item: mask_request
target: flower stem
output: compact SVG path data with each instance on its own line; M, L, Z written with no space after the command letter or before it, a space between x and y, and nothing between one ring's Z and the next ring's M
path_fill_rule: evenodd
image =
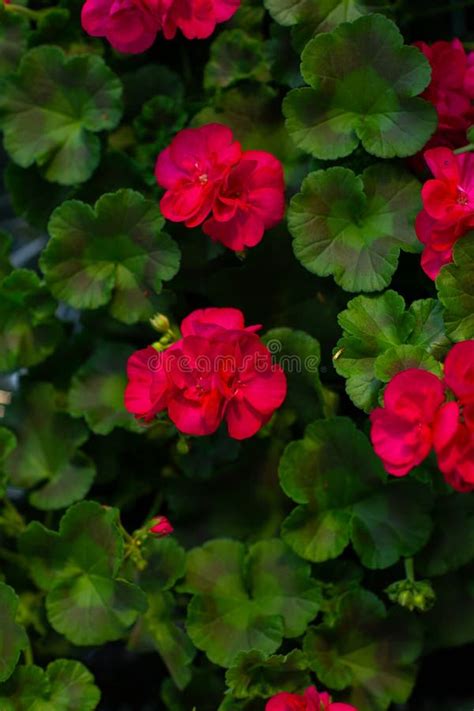
M413 558L406 558L404 562L405 568L405 573L406 577L410 582L414 582L415 580L414 569L414 563Z
M465 153L474 151L474 144L472 143L467 144L467 145L457 149L453 151L455 155L457 155Z
M8 3L4 3L4 9L8 12L16 14L21 15L30 20L37 22L48 12L50 8L46 8L41 10L34 10L24 6L15 4Z

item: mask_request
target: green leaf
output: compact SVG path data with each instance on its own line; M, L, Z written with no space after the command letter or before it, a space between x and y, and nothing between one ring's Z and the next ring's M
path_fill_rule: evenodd
M28 35L28 23L25 18L11 12L7 12L2 4L0 8L0 75L3 76L15 70L21 58L27 47Z
M35 365L43 360L53 352L61 335L61 326L54 316L57 305L34 272L26 269L16 269L0 282L0 371L7 371Z
M356 0L321 0L317 3L306 0L265 0L265 6L274 20L284 26L291 26L305 22L311 22L312 28L312 34L331 31L342 22L348 22L356 19L363 14L363 2Z
M19 603L19 599L12 588L0 581L0 683L9 678L13 672L18 662L21 651L27 646L28 642L27 636L23 627L16 622L16 614Z
M14 485L30 489L36 487L29 497L32 505L43 510L52 510L66 507L85 496L89 490L95 475L95 466L91 459L78 449L88 440L89 432L83 424L74 420L60 410L57 394L52 385L45 383L37 383L23 391L23 398L17 403L15 399L7 412L18 440L18 445L5 462L5 470Z
M427 653L442 649L445 655L447 648L473 644L474 638L474 604L473 565L454 573L434 579L433 583L436 599L436 603L430 611L423 616L426 634L425 643L425 649Z
M404 703L410 695L415 681L415 668L413 664L421 652L421 636L416 618L395 607L387 614L381 601L371 593L360 590L348 593L341 598L338 617L334 625L323 624L309 629L304 641L304 650L308 658L310 666L324 685L330 688L340 690L351 687L351 692L348 701L356 707L365 711L386 711L392 702Z
M453 254L453 262L443 267L436 281L439 298L445 309L444 318L447 333L453 341L469 340L474 338L474 234L470 233L459 240L454 247Z
M268 654L273 653L281 644L283 637L295 637L302 634L308 622L312 620L318 612L321 596L319 585L311 579L309 566L292 554L280 540L261 541L251 546L248 553L241 542L227 540L214 540L188 553L186 590L195 594L188 608L187 630L195 645L206 652L211 661L222 666L229 666L239 652L255 650Z
M10 260L10 256L13 239L10 235L0 230L0 281L12 271L12 266Z
M169 592L160 591L150 586L144 590L147 594L148 610L138 621L130 636L129 648L133 649L156 650L162 658L174 682L178 689L184 689L191 679L192 675L190 665L195 655L196 651L189 638L182 628L181 621L178 616L174 596Z
M434 530L429 542L416 558L415 568L417 575L431 577L444 575L474 561L474 501L472 497L453 492L448 496L443 497L438 500L434 516L435 524Z
M50 691L48 701L56 711L92 711L98 706L100 699L100 690L95 686L93 675L78 661L62 659L50 663L45 671L50 683Z
M416 178L397 167L378 164L368 167L359 178L349 169L338 167L309 174L303 182L301 192L292 199L288 215L289 228L294 240L293 244L295 255L305 268L320 276L333 275L336 282L346 291L377 291L387 287L397 267L400 249L411 252L418 250L418 243L414 229L414 219L420 208L420 185Z
M440 303L430 299L415 302L406 310L404 299L396 292L390 290L377 297L358 296L350 301L346 310L338 314L338 322L344 332L335 349L334 365L338 374L346 378L346 390L355 405L368 413L377 406L382 385L390 380L396 373L409 367L418 367L439 373L439 367L434 360L442 357L449 348L449 341L445 334Z
M313 562L321 562L338 557L352 540L355 550L367 568L385 568L397 562L400 557L415 554L427 541L431 531L431 521L426 512L432 503L425 487L412 482L385 482L383 469L368 440L348 418L335 418L315 422L307 427L304 439L289 443L280 462L279 472L282 489L299 505L283 523L282 536L298 555Z
M18 668L12 678L0 690L0 699L2 711L94 711L100 700L100 690L95 686L93 676L84 665L77 661L66 659L59 659L49 664L46 670L34 665L23 666Z
M124 393L127 382L126 371L126 363L135 348L119 343L103 342L98 344L92 356L74 375L68 397L68 410L73 417L84 417L91 430L97 434L107 435L116 427L124 428L132 431L139 432L144 430L126 410L124 404Z
M178 580L184 576L186 569L186 552L179 544L174 537L159 538L149 537L143 545L142 552L147 562L146 568L140 572L137 581L144 590L156 591L157 588L161 590L169 590L174 587Z
M286 372L288 380L288 395L284 405L295 411L305 424L324 414L324 397L319 372L321 357L321 351L318 341L303 331L298 331L287 328L276 328L266 333L263 340L270 351L275 361L279 363Z
M252 80L264 83L270 81L269 63L264 44L258 37L254 37L239 29L234 29L223 31L214 41L211 46L210 58L205 68L204 75L204 88L210 90L227 87L242 80Z
M267 699L274 695L283 691L294 693L303 692L311 683L308 671L308 662L304 654L300 650L296 649L285 656L281 655L268 656L259 651L254 650L237 655L233 664L226 674L226 682L235 698L239 699L254 698L258 697Z
M3 129L5 149L15 163L24 168L31 166L35 163L43 168L47 180L65 185L71 185L86 181L98 166L100 158L100 140L95 134L101 131L114 128L119 122L122 111L121 101L122 87L118 79L99 57L92 54L68 57L58 47L42 46L31 50L23 56L17 73L4 81L0 95L0 125Z
M146 598L140 588L118 577L124 554L122 537L117 525L117 510L104 508L94 502L82 502L70 508L62 518L58 533L49 530L37 522L30 523L20 540L20 549L29 560L32 575L38 585L47 591L46 606L49 621L54 629L76 645L98 645L121 638L136 620L139 613L146 611Z
M404 46L402 37L395 24L382 15L372 14L341 25L332 32L321 34L308 42L302 54L302 74L309 87L292 90L287 96L283 105L287 128L297 146L321 159L337 159L351 154L360 143L369 153L383 158L404 157L420 151L436 128L437 120L435 107L417 97L430 82L430 65L418 48Z
M180 259L179 248L169 236L161 232L164 222L156 204L131 190L121 190L115 193L102 196L94 208L79 201L66 202L54 212L49 223L50 240L41 257L41 266L50 289L56 297L79 309L95 309L108 304L112 315L126 324L150 318L154 310L150 296L161 291L162 281L171 279L178 271Z

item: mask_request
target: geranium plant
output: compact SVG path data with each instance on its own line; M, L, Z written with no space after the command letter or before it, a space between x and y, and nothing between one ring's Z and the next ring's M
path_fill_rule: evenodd
M0 711L146 711L463 711L473 706L472 689L443 682L457 673L474 642L474 55L469 38L446 35L452 11L462 30L465 8L394 0L5 0L0 7L0 122L4 187L0 200Z

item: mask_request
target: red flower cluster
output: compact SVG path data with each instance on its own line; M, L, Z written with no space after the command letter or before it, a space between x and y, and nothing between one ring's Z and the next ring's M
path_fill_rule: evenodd
M267 702L265 711L357 711L354 706L343 703L332 702L331 698L327 692L319 693L316 688L313 686L307 689L303 695L286 693L284 692L278 694Z
M282 164L272 155L262 151L242 151L240 144L234 141L231 130L222 124L210 124L197 128L184 129L177 134L170 145L158 156L155 172L157 183L167 190L160 203L161 211L166 218L175 222L184 222L187 227L195 227L204 221L203 230L210 237L235 251L254 246L260 242L265 231L274 226L282 219L284 212L284 180Z
M425 183L422 190L423 210L418 214L416 222L416 232L419 239L425 246L421 260L422 268L429 277L435 279L443 265L451 261L453 246L457 240L474 226L474 154L470 153L455 155L449 148L435 148L425 152L425 159L434 177Z
M462 44L457 38L451 42L439 41L430 46L422 42L415 43L427 58L431 66L432 74L431 82L422 96L436 107L438 118L438 127L436 133L430 140L426 148L444 146L455 148L463 146L466 142L466 131L474 122L474 108L472 104L474 97L474 52L466 53Z
M391 381L384 392L384 406L374 410L371 415L371 437L375 452L382 460L387 472L396 476L403 476L425 459L434 447L439 467L449 485L460 491L474 491L474 339L454 345L447 357L444 366L444 382L433 374L423 370L411 369L399 373Z
M116 50L127 53L138 53L146 51L154 42L158 33L162 31L166 39L173 39L179 28L187 39L203 39L208 37L214 32L216 25L229 19L239 8L240 0L86 0L82 10L82 26L87 33L96 37L105 37Z
M181 432L192 435L207 435L216 431L222 421L226 420L230 437L237 439L250 438L267 422L286 397L286 377L281 368L272 362L271 354L257 335L258 326L245 327L243 314L239 310L230 308L212 308L193 312L181 324L182 339L161 353L150 346L133 354L128 361L128 384L125 395L125 407L138 418L150 422L159 411L167 410L170 418Z

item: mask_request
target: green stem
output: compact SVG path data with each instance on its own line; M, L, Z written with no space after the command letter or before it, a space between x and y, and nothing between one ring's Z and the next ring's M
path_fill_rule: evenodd
M23 650L25 663L27 665L32 665L34 664L34 660L31 642L29 639L27 645L24 650L24 652Z
M406 577L410 582L414 582L415 580L414 567L414 563L413 558L406 558L404 562L405 568L405 573Z
M30 20L37 22L48 12L49 12L50 8L46 8L41 10L33 10L27 7L21 5L11 4L4 4L4 9L9 12L23 16Z
M474 144L472 143L471 143L464 146L453 151L455 155L457 155L465 153L474 151Z

